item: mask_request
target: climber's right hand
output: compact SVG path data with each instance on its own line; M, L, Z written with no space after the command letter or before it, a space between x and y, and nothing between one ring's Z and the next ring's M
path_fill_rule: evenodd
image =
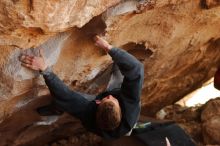
M112 48L112 45L111 45L104 39L97 35L94 37L95 45L105 50L107 54Z
M33 70L40 71L44 71L47 67L47 65L44 58L43 54L43 50L41 48L40 51L40 56L38 57L24 54L20 56L20 60L22 63L22 65Z

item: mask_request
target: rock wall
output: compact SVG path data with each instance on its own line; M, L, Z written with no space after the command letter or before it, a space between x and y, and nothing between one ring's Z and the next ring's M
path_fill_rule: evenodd
M97 94L105 89L109 76L109 72L111 68L111 58L93 44L92 37L96 34L105 33L105 38L115 46L123 48L138 58L145 65L145 80L141 97L142 101L142 114L153 116L157 111L165 106L174 103L188 93L199 87L206 81L213 76L216 69L220 64L220 4L219 0L162 0L140 1L98 0L94 1L86 0L83 1L75 0L68 1L50 0L40 2L35 0L14 0L10 1L2 0L0 4L0 46L1 50L0 59L0 118L2 122L0 124L0 134L5 136L1 139L0 145L11 145L15 146L28 144L33 145L33 141L45 143L53 139L62 135L48 136L45 141L45 135L49 133L53 135L53 131L62 131L63 126L68 124L58 122L60 118L56 119L49 127L54 127L43 130L41 126L36 126L36 122L48 121L48 119L43 119L36 114L35 107L48 103L50 98L42 98L43 95L49 94L44 82L37 72L34 72L22 67L18 60L19 56L23 53L38 55L39 48L43 48L45 58L54 71L70 88L92 94ZM71 131L76 133L84 130L77 124L75 129ZM14 127L20 118L21 125ZM23 118L16 115L23 114ZM71 122L73 125L80 122ZM38 132L33 136L34 130ZM35 105L30 108L26 108L31 105ZM69 119L75 121L74 117ZM27 112L30 118L26 117Z
M203 123L202 125L203 129L203 138L205 143L208 144L219 144L220 142L220 136L219 132L220 128L220 107L219 109L220 102L220 98L218 98L214 100L211 100L203 107L203 111L201 117L201 119Z
M220 141L219 142L220 137L219 133L220 127L219 128L220 122L219 118L220 110L220 105L219 107L220 102L220 98L218 97L219 98L209 100L206 104L197 106L195 107L183 107L179 105L176 105L168 106L164 108L157 113L157 117L160 119L166 119L173 120L179 124L194 140L198 146L207 145L219 145Z
M0 40L0 45L10 45L17 46L21 48L29 48L33 46L37 46L43 42L56 32L62 32L72 28L73 26L81 27L94 17L98 15L104 11L109 7L113 6L119 2L119 0L110 0L112 1L104 0L67 0L63 1L59 0L48 0L44 1L32 0L2 0L0 7L0 33L1 31Z
M108 17L106 21L107 25L107 37L115 46L129 46L131 43L136 44L141 44L147 49L142 49L142 56L145 67L145 82L142 97L144 106L143 111L147 113L154 113L159 109L169 103L170 104L175 102L185 95L201 85L204 81L213 76L213 72L216 65L219 64L219 43L220 19L219 6L211 9L201 9L201 1L197 0L191 1L161 1L157 0L153 9L146 10L139 14L130 13ZM130 50L135 53L135 46L131 45L131 47L127 47L128 52ZM149 50L153 53L149 56L148 54Z

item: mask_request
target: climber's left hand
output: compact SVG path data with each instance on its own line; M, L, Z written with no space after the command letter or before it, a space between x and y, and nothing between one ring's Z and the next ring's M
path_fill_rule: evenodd
M20 60L22 63L22 65L33 70L42 71L44 71L47 67L47 65L44 58L43 53L43 49L40 49L40 55L39 57L35 56L27 55L22 55L20 56Z

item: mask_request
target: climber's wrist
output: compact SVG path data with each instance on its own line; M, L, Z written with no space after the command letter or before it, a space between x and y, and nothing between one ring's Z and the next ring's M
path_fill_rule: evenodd
M42 75L46 75L50 73L51 71L52 73L52 68L50 67L46 67L46 69L40 70L39 71L40 74Z
M109 44L110 45L108 45L105 47L105 51L108 53L113 47L113 46Z
M48 68L45 64L44 66L40 67L39 71L41 72L46 70Z

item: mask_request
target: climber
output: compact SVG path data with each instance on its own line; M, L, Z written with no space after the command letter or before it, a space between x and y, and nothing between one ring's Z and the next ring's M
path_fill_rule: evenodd
M107 139L118 138L121 136L128 135L131 133L132 129L135 125L139 117L140 111L140 98L142 85L144 77L144 70L143 66L135 57L123 50L118 48L115 48L111 45L105 40L99 36L94 36L95 45L101 48L112 57L113 62L112 73L106 91L96 96L78 92L70 90L52 71L47 65L45 61L42 49L40 49L40 55L39 57L27 55L22 55L20 58L22 65L29 68L33 70L39 71L43 76L52 96L54 97L52 102L56 110L54 109L50 110L50 108L47 109L48 106L43 107L38 110L39 114L46 116L54 114L58 111L59 115L60 110L67 112L73 116L80 119L85 128L94 133Z

